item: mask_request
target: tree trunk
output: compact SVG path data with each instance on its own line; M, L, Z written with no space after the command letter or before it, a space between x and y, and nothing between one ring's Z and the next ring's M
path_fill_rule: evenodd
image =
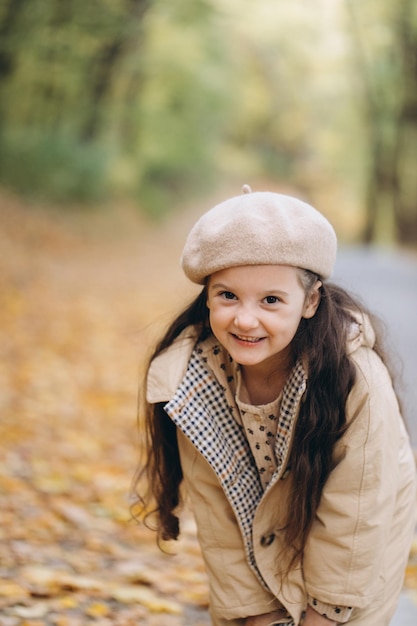
M13 72L15 61L13 53L8 44L10 34L14 31L21 9L27 0L9 0L5 13L3 21L0 24L0 82L7 78Z
M413 0L403 0L397 36L401 54L403 81L403 100L398 117L395 150L395 182L393 198L394 212L398 243L408 245L417 243L417 25L413 17Z
M394 220L395 228L394 238L398 243L417 244L417 25L413 15L414 0L401 0L396 6L396 21L390 26L393 30L395 55L400 64L395 82L404 86L398 90L399 105L398 112L389 107L383 96L384 84L378 84L372 74L372 67L366 64L353 3L348 3L355 37L357 55L365 91L364 102L369 133L369 150L370 166L368 175L365 205L366 216L362 240L368 244L374 241L380 216L385 212L390 213ZM383 135L383 122L391 128L391 133ZM388 58L386 63L393 63ZM390 68L394 72L395 66Z
M84 141L92 141L97 137L102 125L102 120L103 108L107 98L111 90L117 67L129 46L131 41L130 37L126 34L126 30L124 27L112 40L104 43L92 65L93 69L92 75L88 76L91 85L89 89L90 93L88 109L88 115L81 134ZM140 22L143 18L151 3L151 0L128 0L128 5L125 17L125 27L129 27L132 20Z
M371 244L376 238L377 222L381 211L381 207L385 205L385 195L383 191L385 187L385 173L386 147L381 132L381 121L383 116L384 100L382 94L378 93L378 86L373 79L372 70L366 60L366 56L363 49L363 43L355 8L351 0L347 4L353 33L357 66L362 82L364 94L362 103L368 139L368 170L365 185L365 221L363 230L361 234L361 242L367 245Z

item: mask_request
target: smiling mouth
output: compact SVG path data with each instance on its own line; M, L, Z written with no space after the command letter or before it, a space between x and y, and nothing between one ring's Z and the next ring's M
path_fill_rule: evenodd
M235 334L233 334L234 337L240 341L253 344L257 343L263 340L263 337L247 337Z

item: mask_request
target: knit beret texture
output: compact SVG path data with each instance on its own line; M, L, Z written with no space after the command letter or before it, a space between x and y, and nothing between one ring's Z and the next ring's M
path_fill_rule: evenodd
M195 224L188 235L182 255L181 262L185 274L192 282L203 284L208 276L220 270L243 265L274 264L295 266L312 271L325 280L331 275L336 257L337 241L334 229L325 217L309 204L291 196L270 192L249 192L251 188L245 187L246 193L229 199L219 204L204 214Z

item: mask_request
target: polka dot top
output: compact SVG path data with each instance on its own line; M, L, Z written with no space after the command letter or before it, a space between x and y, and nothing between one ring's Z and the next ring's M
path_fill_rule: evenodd
M282 394L276 400L264 405L250 405L240 400L242 385L242 376L238 367L236 372L237 380L237 392L235 398L236 404L240 413L242 422L260 477L263 488L265 489L269 483L277 467L274 449L277 430L278 417Z

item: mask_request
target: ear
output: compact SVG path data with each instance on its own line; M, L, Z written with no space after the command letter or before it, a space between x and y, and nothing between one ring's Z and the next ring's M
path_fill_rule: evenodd
M303 318L307 319L312 318L315 314L319 305L321 297L320 288L322 286L322 282L318 280L313 287L306 299L303 312Z

